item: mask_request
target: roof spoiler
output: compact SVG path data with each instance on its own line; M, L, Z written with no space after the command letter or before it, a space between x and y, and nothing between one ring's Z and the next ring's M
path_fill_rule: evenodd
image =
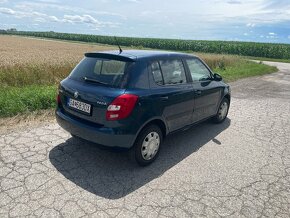
M85 57L99 58L106 59L114 60L118 61L129 62L134 62L136 61L136 57L133 56L132 58L124 56L117 54L100 53L85 53Z

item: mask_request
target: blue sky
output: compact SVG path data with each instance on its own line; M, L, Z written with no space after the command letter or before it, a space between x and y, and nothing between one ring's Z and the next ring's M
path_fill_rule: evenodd
M148 37L190 39L215 40L229 40L290 43L290 0L209 0L205 1L201 0L82 0L73 0L69 1L63 0L0 0L0 29L15 28L19 30L42 31L53 31L75 33L84 33L106 35Z

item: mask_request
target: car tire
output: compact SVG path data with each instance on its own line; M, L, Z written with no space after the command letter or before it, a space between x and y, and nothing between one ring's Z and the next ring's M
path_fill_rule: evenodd
M229 109L230 103L228 99L227 98L223 98L223 99L220 104L218 108L217 114L212 118L213 122L219 124L217 123L221 123L224 122L227 117Z
M156 125L150 125L141 131L135 142L134 147L132 151L135 159L137 163L141 166L147 166L153 162L157 157L160 151L161 145L163 141L163 135L161 129Z

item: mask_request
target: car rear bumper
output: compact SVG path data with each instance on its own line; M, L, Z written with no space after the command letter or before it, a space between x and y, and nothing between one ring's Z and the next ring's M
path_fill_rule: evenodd
M64 113L59 109L57 109L55 115L56 113L56 119L59 125L64 129L73 135L77 136L81 138L98 144L110 147L126 148L130 148L133 146L135 139L135 134L129 134L119 129L108 128L102 127L97 127L86 123L76 119Z

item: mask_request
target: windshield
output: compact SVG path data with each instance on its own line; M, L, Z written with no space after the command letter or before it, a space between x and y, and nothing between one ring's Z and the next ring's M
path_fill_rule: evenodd
M122 88L126 83L126 69L130 63L122 61L105 59L86 57L80 62L72 72L69 77L73 79L82 81L98 83L100 85L105 85L113 87Z

